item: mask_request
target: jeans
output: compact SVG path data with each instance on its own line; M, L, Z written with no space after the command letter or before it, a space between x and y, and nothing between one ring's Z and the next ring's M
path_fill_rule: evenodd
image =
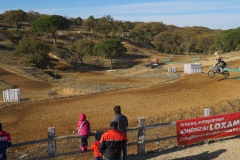
M88 145L88 136L80 136L81 142L81 146L83 147L87 145Z
M123 155L123 160L126 160L127 154L127 150L126 141L124 141L122 145Z
M102 157L95 157L95 160L102 160Z
M110 159L106 158L103 160L121 160L121 158L117 159Z

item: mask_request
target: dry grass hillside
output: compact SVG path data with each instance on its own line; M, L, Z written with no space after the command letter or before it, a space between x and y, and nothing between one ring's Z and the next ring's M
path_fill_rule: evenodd
M227 113L231 113L240 111L239 103L240 91L240 72L230 72L229 79L224 79L222 75L218 75L214 78L210 78L206 75L210 68L215 62L215 56L201 56L193 55L189 56L181 55L173 55L159 54L154 51L127 41L122 43L130 50L123 57L115 59L113 71L108 71L108 60L92 57L88 57L84 59L86 65L77 65L69 64L67 60L56 59L54 52L48 63L51 67L44 69L39 69L32 67L26 67L12 64L10 59L6 55L11 55L13 46L8 49L1 50L1 55L5 54L5 62L1 57L0 74L0 86L1 90L13 88L19 88L21 92L21 101L14 103L4 103L2 100L2 92L0 95L0 121L3 125L3 128L11 133L13 144L46 138L48 127L54 126L56 131L56 136L70 135L77 134L76 129L76 125L79 113L85 113L91 124L91 131L105 131L114 116L112 108L116 105L121 105L123 114L128 117L130 127L136 127L138 117L147 117L147 124L154 124L198 117L203 116L203 112L204 108L210 108L213 115ZM198 149L198 153L190 152L186 153L188 148L181 148L181 153L178 152L179 148L177 144L176 140L160 142L158 146L154 143L146 146L146 151L151 153L141 156L136 156L136 146L128 147L129 159L179 159L189 157L195 159L213 159L224 154L230 153L230 149L223 152L218 152L211 149L212 155L205 153L207 151ZM48 154L46 144L40 144L32 146L13 148L8 148L9 159L19 159L23 155L27 155L22 159L27 159ZM59 141L57 151L59 153L79 150L79 140L76 139ZM173 128L161 128L147 132L147 139L176 135L174 126ZM228 64L228 68L240 68L240 52L233 52L222 55ZM202 66L202 73L194 74L184 74L184 63L200 63ZM146 61L153 58L158 58L161 62L159 68L153 69L145 67ZM66 157L58 159L93 159L92 153L85 153ZM129 142L136 141L136 133L129 133ZM177 68L177 73L168 73L168 68L173 66ZM61 45L66 45L69 40L58 39ZM89 138L89 144L93 143L93 138ZM232 157L236 157L236 154L231 152ZM3 43L8 43L14 45L6 41ZM168 58L169 62L165 61Z

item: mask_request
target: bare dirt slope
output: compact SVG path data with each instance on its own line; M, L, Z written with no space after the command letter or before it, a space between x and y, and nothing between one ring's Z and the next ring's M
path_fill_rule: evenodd
M211 79L207 75L208 68L216 61L211 57L207 60L199 61L203 67L203 73L186 75L182 72L184 63L178 63L174 64L181 73L181 78L176 80L171 80L165 77L160 78L155 76L159 70L163 75L163 70L172 65L166 64L159 69L152 69L141 66L137 66L130 69L120 70L113 72L100 71L96 72L84 72L62 73L62 81L58 84L28 79L0 68L0 80L9 84L19 87L24 101L17 103L10 104L0 103L0 120L3 124L3 128L12 134L13 143L18 143L46 138L47 128L54 125L56 131L56 136L69 135L76 134L76 124L80 113L85 113L91 124L91 131L103 131L107 129L109 124L114 117L113 108L116 105L120 105L124 114L128 117L130 127L136 127L138 117L147 117L147 124L167 122L203 116L203 109L208 107L211 108L211 114L233 113L240 110L239 104L240 90L240 73L230 72L230 78L224 79L222 75L216 75L216 77ZM102 85L107 84L119 85L125 84L125 87L105 92L87 95L66 97L52 96L51 90L65 84L64 79L69 81L69 75L74 80L74 84L83 84L91 81L90 90L96 82L102 82ZM37 152L34 148L28 149L9 149L10 158L16 159L20 156L26 153L32 156L38 152L42 154L44 147L40 147ZM229 56L228 61L228 67L237 67L240 63L240 58L236 56ZM66 92L71 92L70 96L75 92L81 93L80 89L70 88L66 87L53 93L70 95ZM175 159L184 157L184 155L179 156L166 153L166 156L159 159ZM86 154L79 159L92 159L92 154ZM199 150L200 153L189 154L188 156L193 156L196 154L204 154L206 150ZM135 154L136 150L133 148L129 148L129 154ZM73 149L78 150L78 143L75 146L67 147ZM76 156L68 159L78 159L80 157ZM176 61L184 60L176 57ZM212 150L212 152L216 152L220 150L216 147L217 151ZM151 73L153 78L148 78ZM158 159L154 155L152 159ZM180 153L184 153L184 148ZM138 76L143 74L144 72L144 76Z

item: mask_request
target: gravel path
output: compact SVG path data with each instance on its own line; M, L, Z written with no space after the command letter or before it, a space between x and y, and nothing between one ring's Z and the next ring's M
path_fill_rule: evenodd
M236 160L240 159L238 154L240 145L240 139L238 138L233 138L235 139L231 139L213 142L207 144L191 146L180 147L173 149L165 151L153 152L140 156L132 156L128 158L131 160L137 159L140 160Z

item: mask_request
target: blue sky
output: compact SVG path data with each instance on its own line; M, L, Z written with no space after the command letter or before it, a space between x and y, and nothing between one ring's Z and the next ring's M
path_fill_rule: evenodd
M211 29L231 29L240 27L240 0L144 0L95 0L22 0L0 0L0 13L3 13L8 10L22 9L26 12L33 10L43 14L48 14L50 15L55 14L70 17L80 17L83 19L88 18L91 14L96 18L100 18L109 14L115 20L138 22L162 22L168 25L172 24L180 27L191 26L200 26L207 27Z

